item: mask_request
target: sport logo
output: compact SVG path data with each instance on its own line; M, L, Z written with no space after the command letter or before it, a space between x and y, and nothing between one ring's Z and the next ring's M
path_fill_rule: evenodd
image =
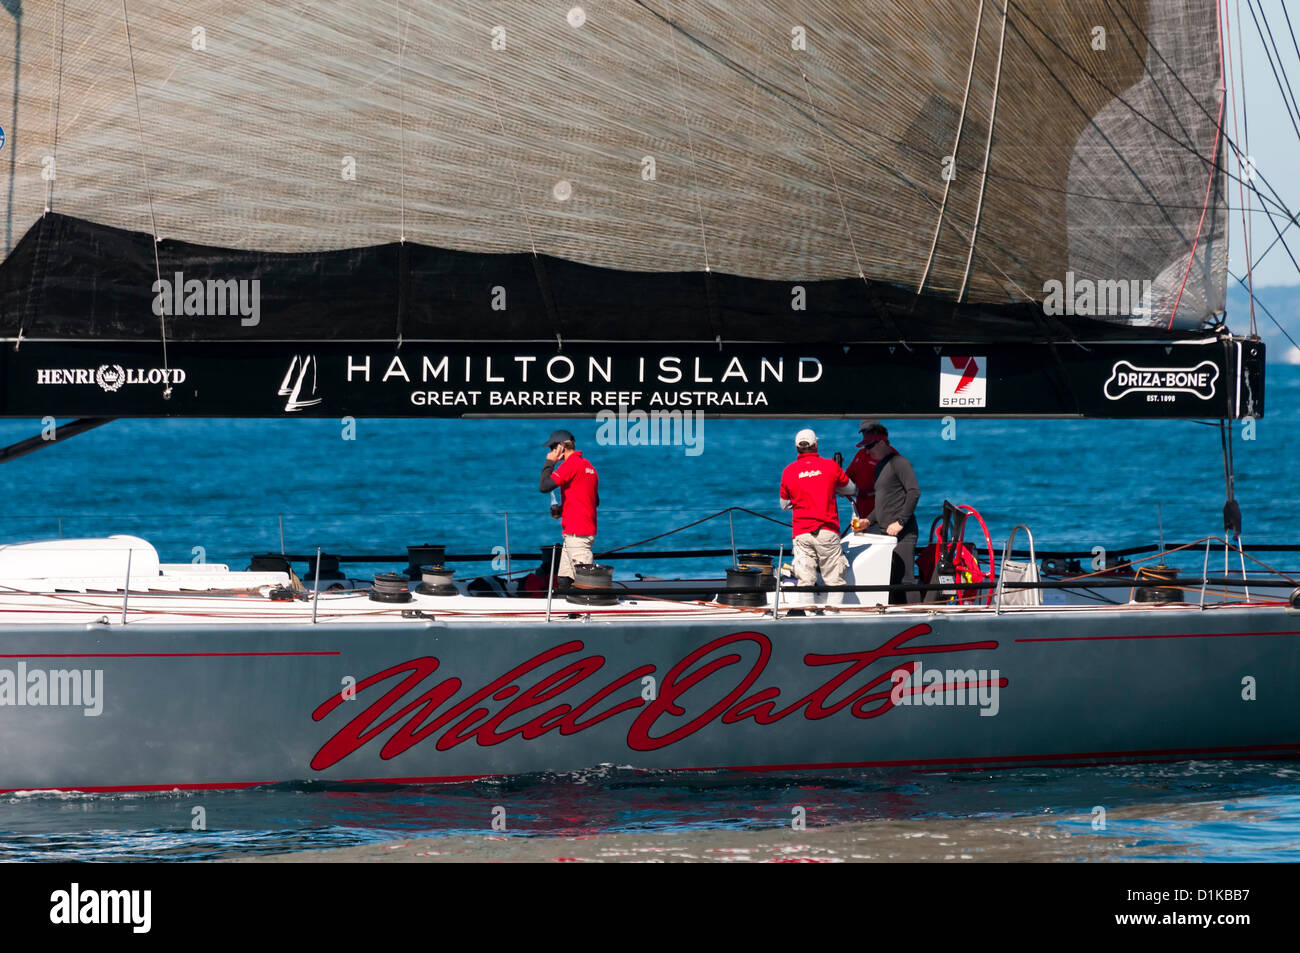
M986 383L987 357L966 357L949 357L941 359L941 368L939 386L939 407L944 408L986 408Z
M324 398L303 399L302 392L309 370L311 374L310 394L315 395L317 383L316 378L316 359L314 355L296 356L292 358L277 394L288 398L285 405L285 412L294 412L321 403Z
M1193 367L1179 368L1139 367L1127 361L1116 362L1102 392L1111 400L1118 400L1131 393L1162 393L1166 394L1185 393L1191 394L1203 400L1214 398L1219 369L1214 362L1207 360Z

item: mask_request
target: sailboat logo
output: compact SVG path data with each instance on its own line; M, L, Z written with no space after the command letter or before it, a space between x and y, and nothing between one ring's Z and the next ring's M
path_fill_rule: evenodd
M987 356L950 356L942 358L939 387L939 404L941 408L986 408Z
M302 399L304 385L310 372L310 394L315 396L317 387L316 374L316 359L314 355L295 355L292 359L280 386L279 395L288 398L284 407L285 412L295 412L321 403L323 398Z

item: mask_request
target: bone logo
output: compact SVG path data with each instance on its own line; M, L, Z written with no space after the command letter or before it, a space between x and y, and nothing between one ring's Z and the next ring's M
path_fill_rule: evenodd
M1202 400L1208 400L1214 397L1219 368L1211 361L1206 360L1193 367L1176 368L1158 367L1139 367L1127 361L1116 362L1103 390L1108 400L1118 400L1132 393L1164 393L1169 394L1184 393L1191 394Z
M983 356L971 356L953 357L942 357L939 387L939 407L944 408L986 408L986 384L987 358Z

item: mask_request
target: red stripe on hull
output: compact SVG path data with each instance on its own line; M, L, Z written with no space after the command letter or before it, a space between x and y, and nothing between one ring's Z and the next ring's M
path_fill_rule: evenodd
M1015 639L1015 643L1123 640L1190 638L1250 637L1259 636L1291 636L1300 635L1300 631L1275 631L1273 632L1239 632L1127 635L1052 637Z
M1028 764L1040 764L1056 767L1083 767L1154 760L1187 760L1196 756L1209 756L1211 760L1250 760L1254 755L1267 759L1300 757L1300 744L1209 747L1099 752L1082 752L985 757L757 765L721 765L666 769L676 771L723 771L757 772L895 767L912 767L924 770L983 770L1010 769ZM0 794L15 791L60 791L90 793L162 792L177 790L238 790L284 782L257 781L207 783L0 789ZM309 779L335 784L413 784L456 783L507 775L484 773L468 775L385 778Z
M339 651L300 651L296 652L205 652L183 653L29 653L21 654L0 654L0 658L26 659L39 658L196 658L219 657L292 657L315 656L337 656L343 654Z

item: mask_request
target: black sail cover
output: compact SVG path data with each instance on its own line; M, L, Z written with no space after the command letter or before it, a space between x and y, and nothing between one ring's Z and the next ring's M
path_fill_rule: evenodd
M2 0L0 18L0 216L0 416L589 415L621 406L725 414L1255 417L1263 412L1263 345L1225 332L1227 237L1220 33L1216 0L560 0L401 0L383 5L339 0Z

